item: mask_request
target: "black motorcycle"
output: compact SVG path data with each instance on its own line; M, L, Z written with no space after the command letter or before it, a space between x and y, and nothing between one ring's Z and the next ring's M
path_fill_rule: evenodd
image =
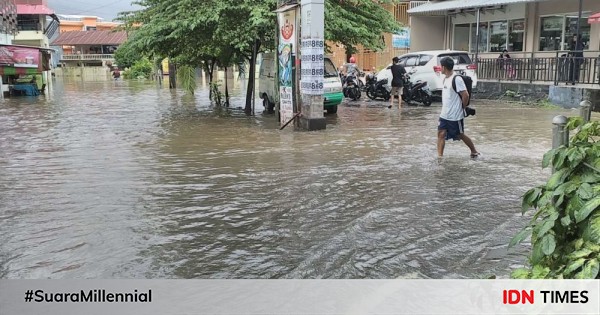
M344 80L343 93L345 97L350 98L355 101L361 98L361 93L358 81L360 80L353 75L349 75L344 78Z
M430 90L426 81L418 81L414 83L411 82L410 77L411 73L406 73L404 81L402 100L409 104L413 101L421 103L425 106L430 106L432 103L432 94Z
M369 98L373 100L380 98L384 99L386 101L390 100L391 96L390 92L387 88L388 80L386 79L380 80L378 81L376 76L372 74L368 74L366 77L366 83L365 87L366 93Z

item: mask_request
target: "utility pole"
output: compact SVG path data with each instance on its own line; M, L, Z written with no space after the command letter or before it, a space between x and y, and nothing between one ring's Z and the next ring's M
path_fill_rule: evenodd
M580 43L579 44L581 33L581 21L583 4L583 0L579 0L578 21L577 19L577 37L575 49L577 50L577 46L578 47Z
M324 20L325 0L301 0L301 62L300 66L301 70L301 82L300 86L301 94L301 112L300 125L301 129L310 131L326 129L326 121L323 114L324 74L324 50L325 46L324 35Z

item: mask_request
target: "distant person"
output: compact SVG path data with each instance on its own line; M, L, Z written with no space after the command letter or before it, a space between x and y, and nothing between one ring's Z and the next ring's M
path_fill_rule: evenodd
M392 109L394 102L395 96L398 96L398 101L399 109L401 108L403 91L404 81L404 76L406 75L406 71L404 67L399 63L399 58L395 56L392 60L392 64L391 68L392 78L391 87L392 85L391 94L391 99L390 104L388 108Z
M516 77L516 72L514 68L512 60L507 50L503 50L503 51L498 58L500 62L500 68L504 70L507 77L512 80Z
M468 104L469 96L466 86L462 78L454 73L454 59L445 56L440 62L442 69L442 74L444 75L442 97L442 109L439 120L437 147L438 154L438 158L442 158L444 153L446 139L461 140L468 146L471 151L471 158L477 158L480 154L476 149L472 141L468 136L464 134L464 110ZM453 81L456 88L454 90Z
M119 79L121 75L119 70L118 68L114 68L114 69L112 73L113 78L116 80L118 80Z
M356 63L356 58L352 56L351 58L350 56L349 63L345 64L346 76L351 75L355 75L353 76L358 77L358 67Z
M583 62L583 56L584 44L581 35L574 35L573 38L570 49L571 60L570 65L569 81L574 85L579 82L581 66Z

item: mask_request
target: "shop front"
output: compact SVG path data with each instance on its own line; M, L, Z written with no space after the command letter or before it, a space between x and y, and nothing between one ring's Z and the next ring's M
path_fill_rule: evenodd
M600 24L592 23L594 15L600 11L600 1L596 0L569 1L561 0L478 0L468 1L454 0L424 4L408 11L416 18L425 17L429 14L438 15L443 11L446 16L445 38L444 45L438 49L450 49L468 51L476 58L479 68L479 79L493 78L538 81L551 81L557 83L565 78L569 79L578 78L579 83L597 83L599 79L600 35ZM500 57L503 51L507 52L511 60L504 60ZM581 37L580 44L575 43L578 33ZM580 70L581 75L571 73Z
M1 78L0 85L3 96L7 94L15 96L22 95L34 96L43 93L48 83L43 71L50 71L50 66L51 50L37 47L22 46L14 45L0 45L0 74Z

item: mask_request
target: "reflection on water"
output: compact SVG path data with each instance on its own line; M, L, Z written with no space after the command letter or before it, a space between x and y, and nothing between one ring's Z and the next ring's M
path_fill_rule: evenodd
M490 274L508 275L510 268L524 261L525 246L507 252L505 245L526 221L518 214L520 194L549 175L539 168L540 158L550 145L551 121L554 111L479 104L478 117L467 120L467 130L485 157L472 162L463 143L449 143L445 160L439 165L435 158L435 131L439 106L388 110L383 103L366 102L340 108L338 116L328 116L328 131L312 133L279 131L273 117L247 117L238 111L218 113L209 109L204 88L194 98L151 84L118 81L101 83L57 82L53 93L46 97L6 99L0 106L0 239L0 278L366 278L423 277L441 278L480 277ZM235 89L233 103L242 106L243 94Z

